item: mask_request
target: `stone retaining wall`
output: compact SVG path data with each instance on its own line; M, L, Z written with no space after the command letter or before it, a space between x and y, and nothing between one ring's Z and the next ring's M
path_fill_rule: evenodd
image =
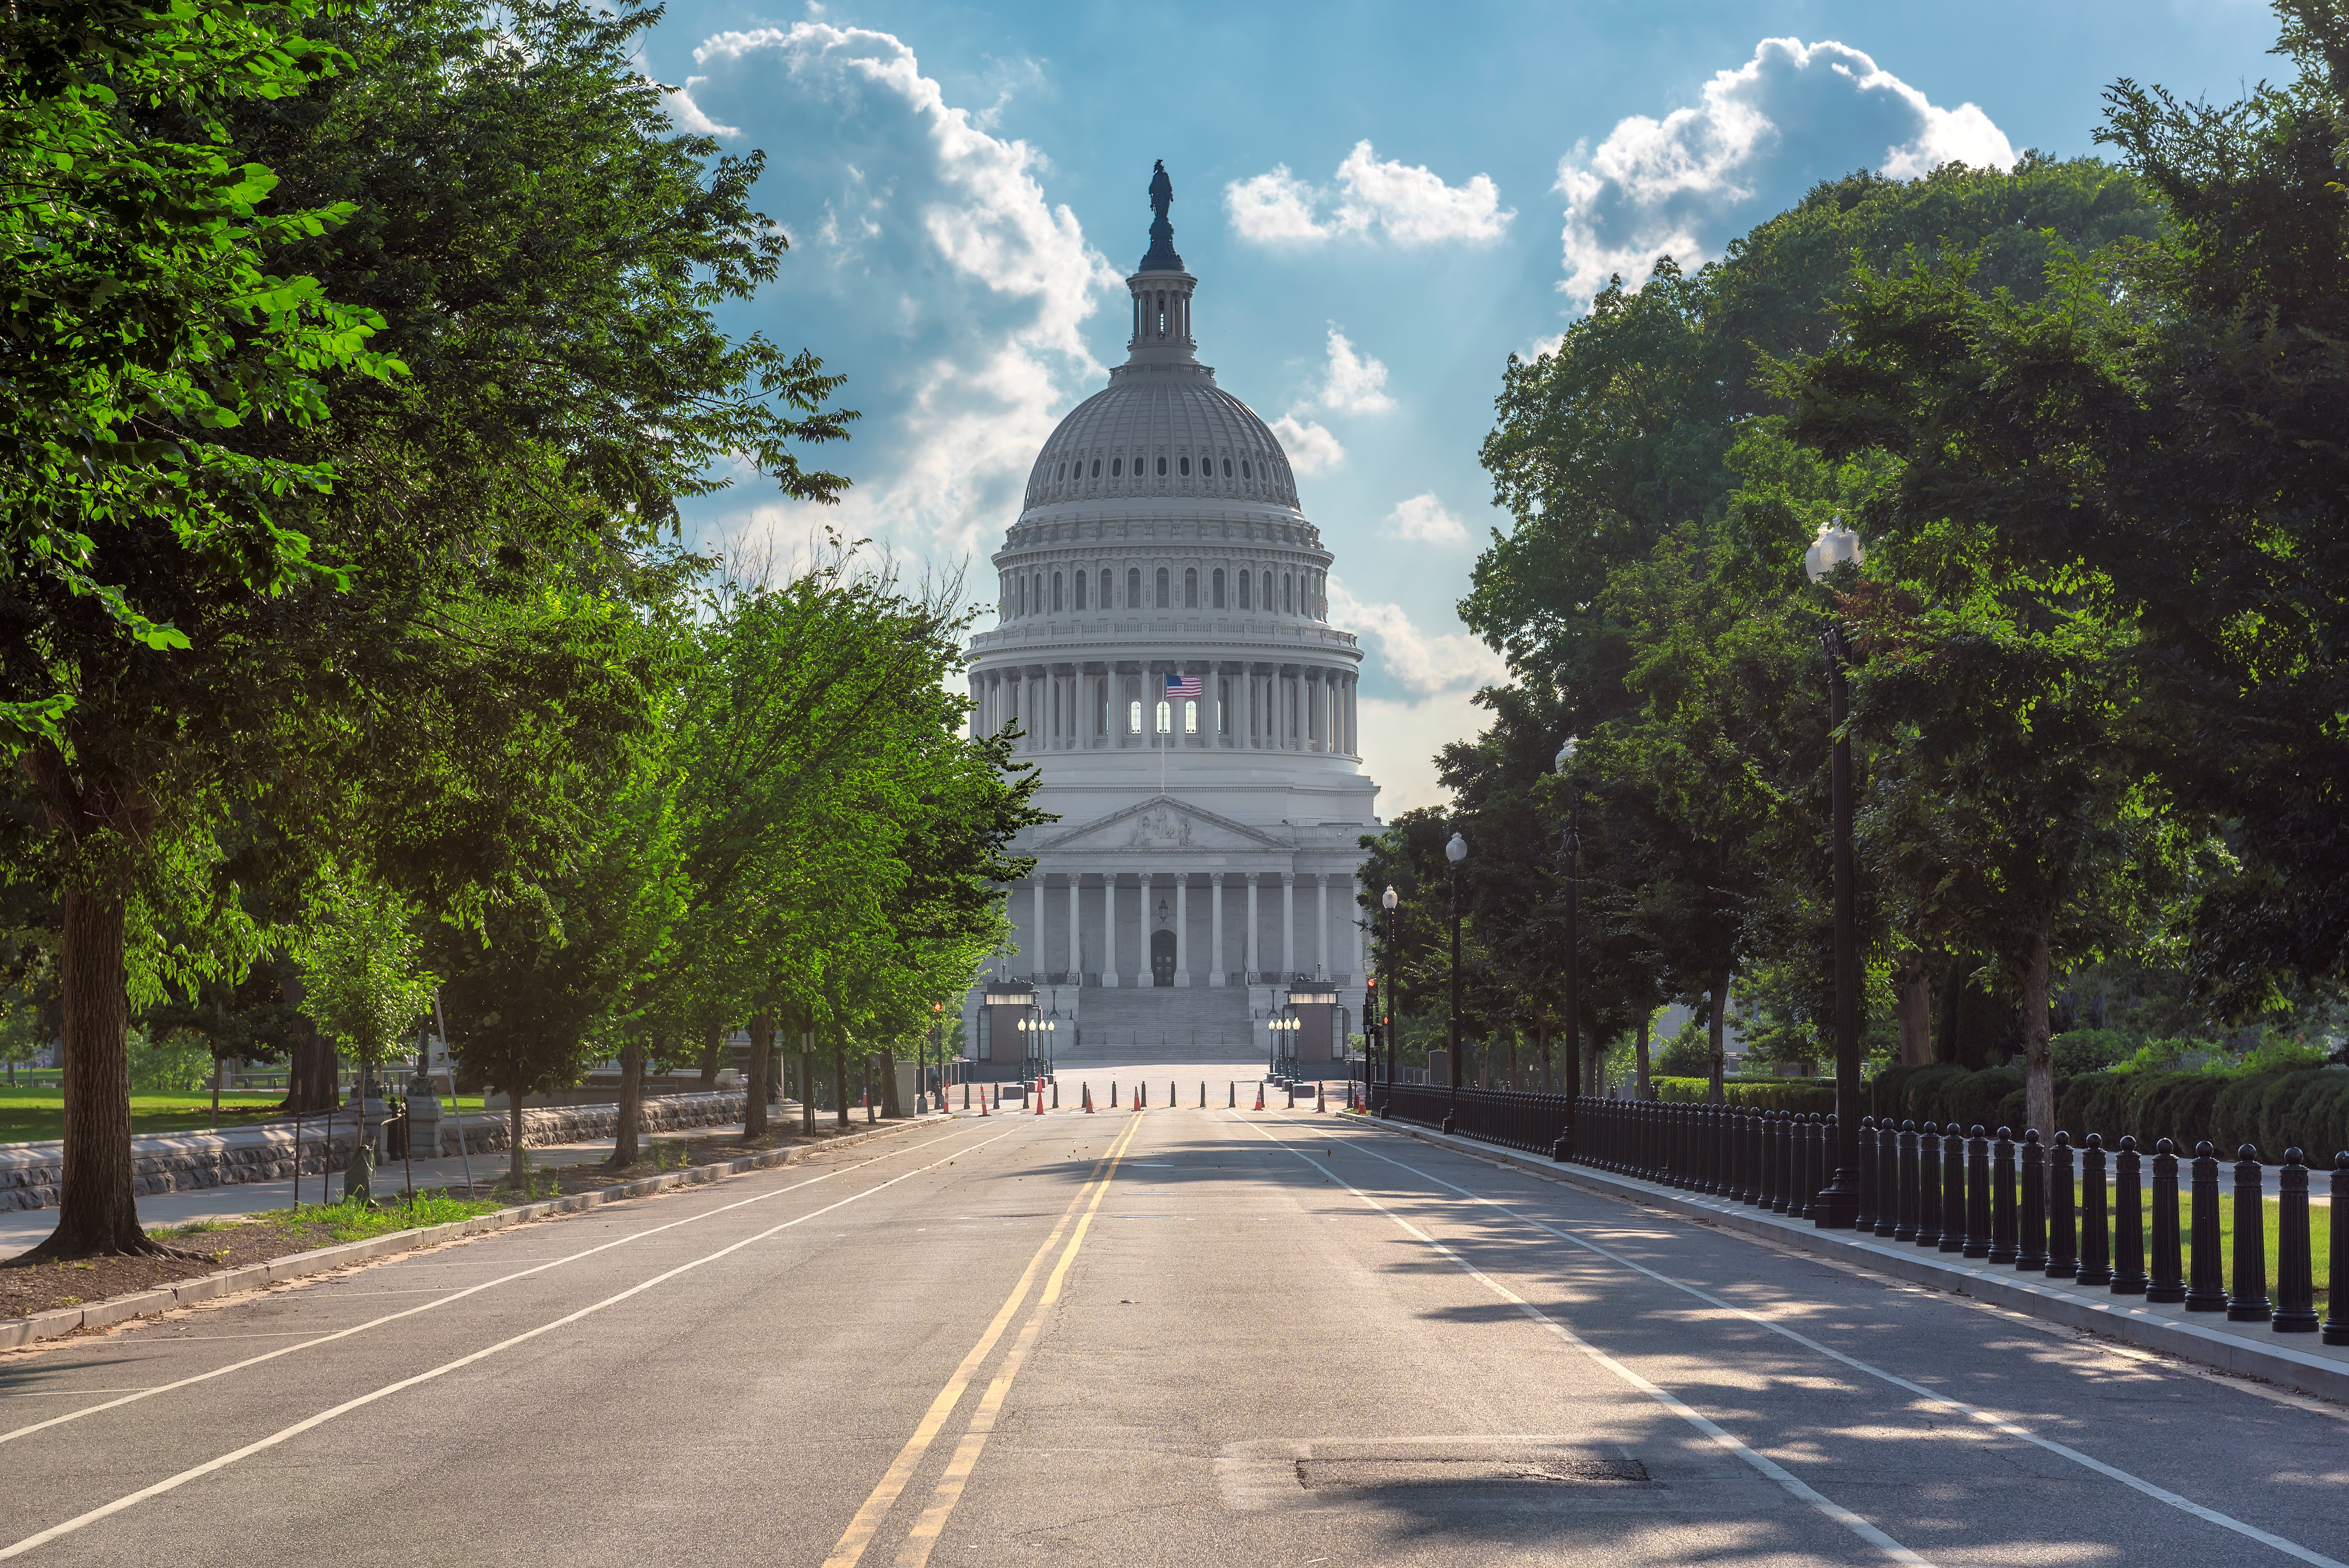
M131 1140L134 1191L149 1195L238 1183L289 1179L298 1167L304 1175L343 1170L355 1147L354 1118L346 1110L331 1123L324 1118L275 1122L223 1132L148 1135ZM25 1210L56 1206L63 1146L55 1140L0 1147L0 1210ZM643 1104L640 1131L655 1132L740 1121L747 1107L746 1095L735 1092L650 1097ZM608 1105L524 1109L523 1143L534 1147L610 1137L616 1132L618 1107ZM488 1154L508 1148L507 1115L469 1112L464 1119L464 1152ZM460 1153L458 1121L443 1114L434 1141L440 1158L456 1158Z

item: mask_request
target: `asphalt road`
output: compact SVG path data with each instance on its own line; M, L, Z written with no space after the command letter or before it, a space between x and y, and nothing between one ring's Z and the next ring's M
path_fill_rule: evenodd
M2212 1376L1309 1111L1164 1108L936 1122L781 1170L516 1230L0 1361L0 1555L72 1563L979 1564L1623 1563L2323 1564L2349 1554L2349 1429L2341 1408Z

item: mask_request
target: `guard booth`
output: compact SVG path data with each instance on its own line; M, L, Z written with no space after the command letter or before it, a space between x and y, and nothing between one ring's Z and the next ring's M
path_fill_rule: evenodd
M1058 1035L1068 1020L1043 1016L1031 985L1023 981L995 981L984 987L977 1019L977 1037L965 1077L973 1081L1029 1083L1053 1076L1053 1047Z
M1336 988L1317 984L1294 986L1288 995L1288 1008L1296 1020L1293 1058L1301 1065L1323 1063L1343 1057L1342 1043L1338 1035L1341 1011Z

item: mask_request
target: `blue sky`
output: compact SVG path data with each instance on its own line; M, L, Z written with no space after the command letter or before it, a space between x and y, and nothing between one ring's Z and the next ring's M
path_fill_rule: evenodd
M1364 748L1385 815L1439 799L1429 758L1444 741L1479 727L1466 696L1499 665L1461 629L1454 608L1487 531L1503 523L1476 459L1506 359L1559 334L1612 269L1640 276L1659 251L1698 263L1817 181L1858 168L1915 173L1948 158L1995 162L2034 146L2063 156L2092 150L2102 88L2123 76L2220 100L2278 71L2271 13L2248 0L1941 5L1827 4L1056 5L829 4L768 10L730 0L679 0L648 40L645 58L680 121L769 157L758 201L793 240L781 278L726 322L817 353L850 378L840 401L864 413L853 441L824 455L856 485L837 513L774 502L753 476L694 513L705 541L784 554L828 521L928 567L968 563L979 593L1043 438L1123 357L1123 278L1145 249L1151 160L1164 158L1175 185L1175 242L1199 284L1195 335L1221 385L1276 423L1299 471L1306 509L1337 555L1332 618L1365 637Z

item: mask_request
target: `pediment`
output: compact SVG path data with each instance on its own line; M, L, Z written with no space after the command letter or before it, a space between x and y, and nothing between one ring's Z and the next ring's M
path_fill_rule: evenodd
M1295 847L1256 828L1162 794L1092 822L1067 830L1036 846L1040 852L1159 851L1288 851Z

